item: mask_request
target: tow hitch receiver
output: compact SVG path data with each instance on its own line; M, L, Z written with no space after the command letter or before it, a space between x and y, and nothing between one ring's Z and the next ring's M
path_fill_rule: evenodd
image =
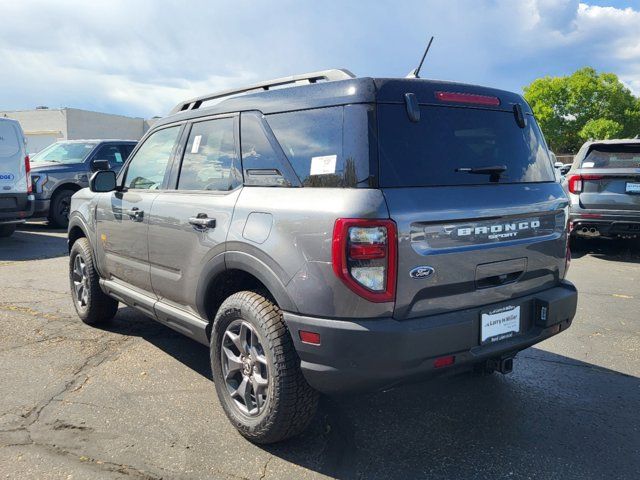
M506 356L504 357L494 358L487 360L485 369L489 372L496 371L503 374L508 374L512 372L513 366L514 356Z

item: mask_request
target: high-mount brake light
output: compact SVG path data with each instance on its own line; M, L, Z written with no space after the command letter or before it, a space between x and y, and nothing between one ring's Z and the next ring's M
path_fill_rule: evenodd
M30 160L29 155L26 155L24 159L25 165L25 170L27 185L27 193L29 194L33 193L33 187L31 175L31 171Z
M578 194L582 192L584 187L584 180L599 180L604 177L601 175L581 174L583 175L578 174L576 175L572 175L568 177L568 189L570 193Z
M443 102L460 103L472 104L488 106L499 106L501 102L498 97L477 94L454 92L435 91L435 95L436 99Z
M378 220L341 218L336 220L334 228L332 246L332 261L335 274L355 293L372 302L388 302L395 301L397 249L397 232L395 223L391 220L385 219Z

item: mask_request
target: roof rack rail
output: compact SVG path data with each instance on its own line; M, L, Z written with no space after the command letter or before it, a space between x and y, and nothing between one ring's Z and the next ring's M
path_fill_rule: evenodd
M248 86L236 89L231 89L217 92L205 95L181 102L171 110L170 115L183 111L198 109L205 102L250 92L256 90L262 90L266 91L273 87L283 86L293 84L292 86L299 82L306 81L309 83L315 83L318 81L335 81L356 78L354 74L348 70L344 69L330 69L321 71L289 76L258 83Z

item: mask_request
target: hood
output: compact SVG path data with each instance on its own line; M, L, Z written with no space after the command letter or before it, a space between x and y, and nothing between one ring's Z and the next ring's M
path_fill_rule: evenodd
M65 164L53 162L44 162L40 163L31 163L31 173L49 173L64 172L72 170L76 170L80 169L81 163Z

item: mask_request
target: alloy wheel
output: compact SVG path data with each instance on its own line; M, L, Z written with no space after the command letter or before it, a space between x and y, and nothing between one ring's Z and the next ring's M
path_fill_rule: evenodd
M268 377L268 364L264 349L255 329L249 322L239 319L231 322L227 327L222 338L221 353L221 361L224 380L227 391L239 411L245 415L252 417L259 415L264 408L268 399L269 382Z
M86 270L86 263L80 254L75 256L72 277L74 289L75 299L80 308L84 308L88 305L89 293L88 277Z

